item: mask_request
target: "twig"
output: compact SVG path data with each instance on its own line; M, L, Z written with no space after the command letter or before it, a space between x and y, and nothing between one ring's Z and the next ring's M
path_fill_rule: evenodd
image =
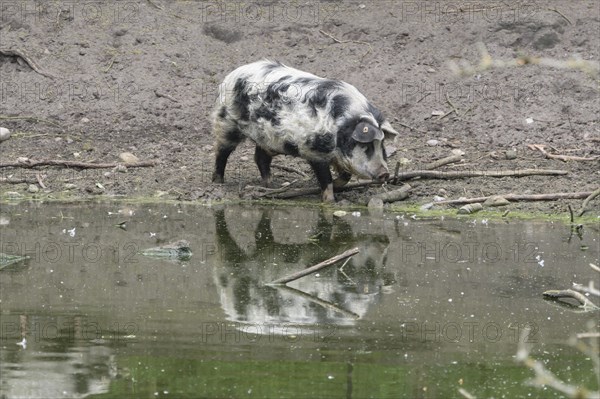
M585 308L598 309L598 307L585 296L579 292L569 289L565 290L548 290L543 293L543 296L553 299L570 298L575 300L579 302L581 306Z
M36 178L38 183L42 189L46 189L47 188L43 182L42 178L40 174L41 173L36 173Z
M160 92L157 88L155 91L154 89L154 93L157 97L161 97L166 98L172 101L173 102L178 103L179 101L171 96L165 93Z
M60 166L77 168L82 169L97 169L112 168L123 165L129 168L132 167L148 167L155 166L157 162L151 161L145 161L133 163L128 163L124 164L120 163L90 163L74 161L58 160L31 160L29 159L25 162L12 162L0 163L0 168L11 167L32 168L42 166Z
M538 65L548 67L563 69L575 69L583 71L593 78L597 78L600 70L600 66L598 63L578 58L574 58L566 60L558 60L547 58L542 58L524 55L514 59L506 60L495 60L491 57L483 43L477 43L481 54L481 58L478 65L473 66L467 62L464 62L459 65L455 61L449 64L450 69L455 73L461 75L472 75L494 68L498 68L519 67L527 65Z
M597 297L600 297L600 290L596 289L594 286L593 281L590 281L589 285L587 286L575 283L573 285L573 289L582 292L584 292Z
M440 167L451 163L460 162L463 158L463 154L456 154L458 155L453 155L440 159L429 164L424 167L424 169L429 170L436 169Z
M523 328L519 341L519 345L516 357L516 361L520 362L529 368L534 371L536 377L533 382L535 386L542 387L548 386L564 394L570 398L599 398L600 394L597 392L591 392L583 388L568 384L562 381L546 368L543 363L534 359L529 356L530 350L527 340L531 330L528 328Z
M399 170L400 166L400 162L397 162L395 168L394 177L392 181L392 184L397 184Z
M161 10L165 9L161 6L157 4L152 0L147 0L149 4L150 4L156 8L160 10Z
M600 267L597 266L597 265L590 263L589 266L594 270L598 272L600 272Z
M572 24L572 23L569 18L566 17L563 13L556 9L551 8L547 8L547 10L555 12L565 19L571 26Z
M41 69L33 59L29 56L22 50L13 48L12 49L4 48L0 48L0 55L19 57L24 60L31 69L39 74L52 79L56 78L55 76Z
M365 44L369 46L369 50L361 57L361 61L367 55L373 51L372 45L369 43L364 41L350 40L340 40L333 36L333 35L322 30L319 30L320 33L331 38L332 39L337 43L341 44L348 43Z
M300 170L282 165L274 164L272 164L271 167L274 168L280 169L291 173L295 173L298 174L303 177L306 178L307 176L305 173Z
M511 201L550 201L564 199L579 199L584 198L589 195L589 192L573 192L571 193L559 193L537 194L515 194L511 193L507 194L500 194L499 196ZM467 204L484 202L494 196L487 196L483 197L466 198L436 202L435 205L446 205Z
M467 399L476 399L475 396L474 396L464 389L463 388L459 388L458 391L461 395Z
M409 129L412 130L422 133L427 133L427 132L413 127L407 124L399 122L395 122L399 125Z
M41 122L49 124L57 127L62 128L62 126L56 123L49 120L39 118L32 116L15 117L5 116L0 115L0 120L32 120L36 122Z
M23 183L34 184L38 181L36 179L28 178L18 178L4 177L0 177L0 183L15 184L21 184Z
M571 206L570 205L569 203L567 206L569 211L570 217L570 223L573 224L574 224L574 214Z
M578 339L587 338L600 338L600 332L590 332L586 333L580 333L576 334L576 336Z
M316 265L276 280L267 285L281 285L293 281L310 274L329 266L341 260L354 255L360 251L357 247L352 249L348 250L341 254L333 257Z
M584 200L580 209L578 213L579 218L580 217L585 213L588 203L600 194L600 187L593 192Z
M551 159L556 159L561 160L565 162L570 161L594 161L598 159L598 157L585 157L573 156L563 155L551 154L545 151L545 145L533 144L527 145L531 149L536 149L540 151L546 158Z

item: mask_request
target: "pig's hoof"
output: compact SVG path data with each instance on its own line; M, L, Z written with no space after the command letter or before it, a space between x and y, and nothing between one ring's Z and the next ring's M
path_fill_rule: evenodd
M212 182L218 184L223 184L224 182L224 177L216 174L213 174L212 178Z
M267 188L271 188L272 186L272 179L270 178L264 178L263 177L262 182L263 187Z

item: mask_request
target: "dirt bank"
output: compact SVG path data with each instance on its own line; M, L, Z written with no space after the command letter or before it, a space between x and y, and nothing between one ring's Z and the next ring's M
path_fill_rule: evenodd
M81 171L55 167L37 169L1 168L1 176L25 183L0 183L0 192L16 191L27 195L29 184L39 185L38 172L45 187L35 194L40 197L155 196L193 200L239 197L240 188L259 184L259 175L252 158L253 148L248 142L231 156L224 187L211 184L213 155L209 118L219 82L229 71L242 64L267 57L322 76L343 79L356 86L391 119L400 134L390 166L403 161L402 171L417 169L458 149L465 151L464 162L442 168L451 171L467 170L564 169L566 176L545 176L413 181L412 202L429 203L436 194L450 199L505 193L536 193L594 191L600 179L598 161L564 161L545 158L540 151L529 149L529 144L545 144L548 151L583 157L600 156L598 113L600 105L597 79L577 69L561 69L532 65L483 71L466 76L452 74L448 61L478 63L481 57L476 43L484 43L492 58L508 60L523 54L563 60L576 56L596 62L599 58L600 5L594 1L573 2L540 1L528 6L519 3L417 2L344 2L328 1L301 3L260 1L252 2L181 1L47 2L27 1L3 3L0 18L0 49L19 49L37 63L37 73L19 56L0 54L0 126L10 129L13 137L1 143L2 162L16 161L18 157L95 162L119 162L119 153L131 152L143 161L156 161L159 166L118 171L103 169ZM512 209L564 212L567 203L579 208L581 200L511 204ZM274 162L311 174L307 164L301 160L279 156ZM299 174L275 168L274 186L302 178ZM361 203L369 194L357 192L340 193L338 198ZM590 203L591 212L600 213L600 200ZM315 181L298 182L298 187L314 187ZM516 159L506 159L508 150L516 150Z

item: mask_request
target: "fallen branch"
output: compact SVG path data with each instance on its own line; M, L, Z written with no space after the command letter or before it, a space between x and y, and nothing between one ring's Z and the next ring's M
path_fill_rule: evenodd
M0 177L0 183L15 184L20 184L24 183L33 184L37 183L37 180L32 178L18 178L4 177Z
M504 171L443 171L421 170L402 172L397 175L387 180L387 182L392 183L397 180L406 180L414 178L447 179L471 177L518 177L536 175L564 175L569 172L560 170L526 169L522 170ZM300 189L292 191L287 191L283 193L265 193L261 196L272 198L281 199L287 199L301 196L318 194L322 191L317 188L310 188L306 189ZM339 188L334 188L334 192L341 192L363 187L375 185L382 185L382 182L370 181L362 182L351 183ZM488 198L486 196L483 201Z
M18 57L22 59L31 69L39 74L52 79L56 78L55 76L41 69L34 60L23 51L24 50L16 49L0 48L0 53L1 55Z
M458 162L460 162L463 158L463 154L455 154L457 155L452 155L438 160L431 163L425 166L425 169L428 170L436 169L442 166L453 163Z
M498 195L510 201L550 201L564 199L580 199L585 198L591 194L588 192L574 192L570 193L560 193L538 194L504 194ZM483 197L467 198L441 201L434 203L437 205L443 205L466 204L485 202L488 199L497 195Z
M548 153L545 149L545 145L535 144L531 144L527 146L533 150L539 150L546 158L551 159L557 159L565 162L570 161L593 161L598 160L598 157L585 157L573 156L553 154Z
M318 264L308 268L276 280L266 285L283 285L320 270L333 264L341 260L349 257L354 255L360 251L357 247L352 249L348 250L341 254L333 257Z
M547 8L548 11L552 11L558 14L563 18L571 25L572 25L572 23L570 19L568 18L561 12L557 9L553 8Z
M74 161L60 160L28 160L25 162L12 162L0 163L0 168L11 167L32 168L42 166L60 166L84 169L95 169L114 168L123 165L129 168L136 167L151 167L156 165L156 162L152 161L147 161L132 163L90 163Z
M578 216L581 217L584 213L586 210L588 203L600 194L600 188L598 188L587 197L583 202L581 208L578 213Z
M404 123L398 122L396 122L394 123L404 127L417 132L422 133L427 133L427 132L416 128Z

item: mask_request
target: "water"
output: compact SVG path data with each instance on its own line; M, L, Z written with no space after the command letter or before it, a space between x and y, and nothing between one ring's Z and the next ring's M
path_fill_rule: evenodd
M488 222L478 217L420 220L409 215L347 215L341 220L318 208L235 206L206 208L197 206L101 204L88 203L73 205L45 204L1 205L2 240L0 252L31 257L26 261L0 270L0 391L3 398L93 397L98 398L153 397L196 398L409 398L460 397L459 387L478 397L561 397L550 389L541 390L523 385L534 373L515 363L514 357L523 329L532 329L526 339L533 344L532 354L565 381L598 389L590 359L566 343L570 336L586 330L586 321L597 320L598 313L579 313L541 299L543 290L569 288L572 282L586 283L596 277L587 264L599 262L598 225L585 226L583 237L571 236L567 225L545 222ZM289 288L265 286L270 281L319 262L356 246L361 252L349 260L288 284ZM188 239L194 255L187 261L147 258L139 252L180 239Z

